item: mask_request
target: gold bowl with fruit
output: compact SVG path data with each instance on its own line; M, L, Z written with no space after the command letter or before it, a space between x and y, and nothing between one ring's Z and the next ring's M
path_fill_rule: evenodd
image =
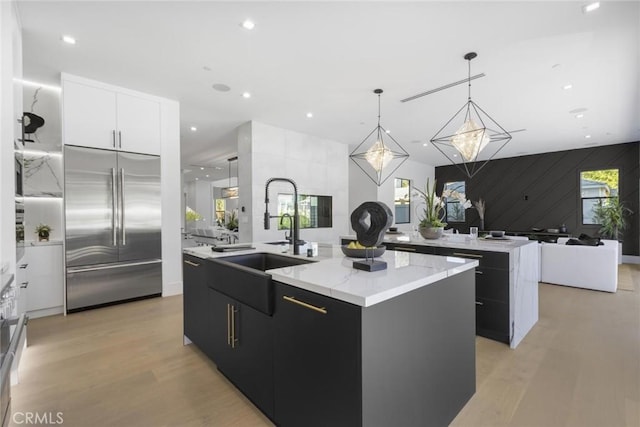
M346 245L341 246L342 251L347 257L358 258L374 257L378 257L382 255L385 251L386 247L382 245L375 247L366 247L355 240Z

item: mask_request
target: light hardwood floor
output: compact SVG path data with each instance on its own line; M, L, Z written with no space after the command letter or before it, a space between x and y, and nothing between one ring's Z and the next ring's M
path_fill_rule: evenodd
M21 383L12 389L12 408L15 413L62 413L65 426L272 426L270 422L216 370L214 365L193 346L182 346L182 298L178 296L143 301L70 315L35 319L28 326L29 345L21 362ZM477 392L453 422L451 426L511 426L552 427L559 426L593 427L640 426L640 266L624 265L633 279L634 291L619 291L614 294L544 284L540 284L540 320L517 349L477 337Z

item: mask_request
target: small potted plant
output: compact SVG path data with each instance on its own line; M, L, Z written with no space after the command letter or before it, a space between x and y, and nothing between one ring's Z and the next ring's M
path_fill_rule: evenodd
M237 210L236 211L235 209L230 212L227 211L226 214L228 217L225 224L227 229L231 231L237 231L238 227L238 223Z
M419 233L426 239L436 239L442 236L444 228L447 224L443 221L445 214L443 201L437 196L435 194L436 182L431 188L427 179L425 191L415 188L413 188L416 192L423 200L425 206L422 213L417 216L420 220L419 225Z
M612 197L603 202L602 198L593 208L594 218L601 226L599 233L603 237L619 241L618 263L620 264L622 259L622 242L621 244L622 233L626 227L626 216L634 213L620 201L618 197Z
M49 225L44 224L40 224L36 227L35 231L38 235L39 242L40 241L49 241L49 236L52 229Z
M618 197L613 197L605 201L599 200L593 209L594 213L594 218L601 226L599 233L604 237L607 237L614 240L619 240L623 231L626 227L626 221L625 216L632 214L633 212L622 203Z

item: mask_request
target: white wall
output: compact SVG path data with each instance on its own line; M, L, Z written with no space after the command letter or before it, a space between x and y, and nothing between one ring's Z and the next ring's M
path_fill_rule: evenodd
M349 207L351 212L364 201L380 201L384 203L394 212L394 178L410 179L412 187L424 188L427 178L433 183L435 175L435 167L433 166L408 159L379 187L356 165L351 161L349 165L349 174L350 178L349 185ZM417 225L419 221L416 214L416 207L420 204L420 200L416 199L412 193L411 200L411 223L405 224L396 224L399 230L405 232L411 232L413 226ZM353 231L349 225L349 232L353 235Z
M203 218L197 221L187 223L187 228L190 232L196 228L207 228L212 224L213 210L213 199L211 182L198 180L199 181L191 181L185 185L186 199L187 206L199 214Z
M162 231L162 255L163 297L182 293L182 257L180 228L182 223L183 212L180 201L182 197L180 159L180 111L178 102L162 99L161 104L161 171L162 199L161 203L162 215L161 223Z
M274 177L282 177L292 179L296 182L299 194L307 194L332 196L333 228L301 229L300 238L307 241L339 243L339 236L347 233L348 227L349 204L348 197L348 146L342 143L256 122L252 122L241 126L238 131L240 211L244 205L245 211L239 214L240 221L239 228L241 241L266 241L282 239L285 231L277 230L276 219L272 219L270 230L264 230L263 223L265 184L268 179ZM272 215L276 214L276 201L278 193L292 193L293 189L289 183L274 182L270 187L269 196L271 201L269 210Z
M0 169L0 268L10 273L15 273L16 258L15 237L15 174L14 140L20 137L18 119L23 111L21 94L23 86L14 82L14 78L22 79L22 45L21 30L15 3L11 2L1 1L0 6Z
M247 122L237 128L238 168L238 178L239 194L238 201L240 206L238 219L239 225L239 242L253 242L253 227L252 210L255 209L255 215L260 215L260 205L253 206L252 181L252 175L253 161L251 149L252 145L252 122ZM262 228L261 223L258 227Z

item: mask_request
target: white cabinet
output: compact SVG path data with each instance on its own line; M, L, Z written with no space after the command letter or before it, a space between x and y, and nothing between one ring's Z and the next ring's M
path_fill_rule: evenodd
M29 284L29 265L26 252L25 255L16 263L16 275L15 277L17 309L17 316L19 316L27 310L27 297L28 299L27 291Z
M64 285L62 248L62 244L41 244L43 245L29 246L26 247L26 257L29 261L29 277L27 290L27 312L30 318L35 318L55 314L63 313L64 297Z
M160 101L151 96L64 74L62 82L63 128L63 139L64 144L160 155Z

